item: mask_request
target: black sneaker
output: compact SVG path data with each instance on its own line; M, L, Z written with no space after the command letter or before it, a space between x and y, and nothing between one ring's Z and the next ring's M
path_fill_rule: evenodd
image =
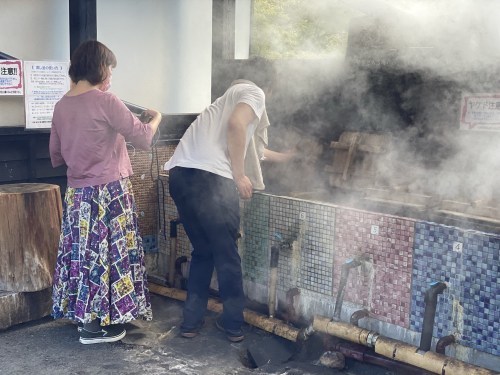
M201 322L197 324L195 328L191 329L186 329L181 326L180 333L182 337L187 338L192 338L196 337L203 326L205 322L203 319Z
M77 331L80 333L82 331L83 327L83 323L79 322L77 324Z
M100 328L101 330L94 332L88 331L83 328L80 333L79 341L83 344L91 344L111 342L119 341L126 335L126 331L122 325L111 325Z
M220 330L225 333L228 340L235 343L240 342L244 340L244 335L242 330L241 329L237 330L229 330L224 328L219 317L216 321L216 327Z

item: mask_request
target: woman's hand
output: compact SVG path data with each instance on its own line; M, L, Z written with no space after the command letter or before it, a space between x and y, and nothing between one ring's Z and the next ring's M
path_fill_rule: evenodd
M153 132L153 134L156 133L158 127L160 123L162 118L162 114L156 110L148 109L141 113L140 120L141 122L149 124Z
M162 115L158 113L160 112L151 109L147 109L141 113L140 118L141 122L145 123L149 123L155 116L160 115L160 116Z

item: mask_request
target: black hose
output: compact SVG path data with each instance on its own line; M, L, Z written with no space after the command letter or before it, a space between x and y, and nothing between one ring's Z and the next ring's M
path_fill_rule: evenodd
M349 259L342 265L341 272L341 276L337 296L335 304L333 318L339 320L340 318L342 305L343 303L344 292L348 277L350 269L361 265L361 261Z
M445 336L439 339L436 345L436 353L445 355L445 348L451 344L455 343L456 340L454 335L447 335L449 336Z
M425 296L425 307L423 325L420 343L419 350L425 351L429 351L431 347L432 337L434 325L437 303L438 295L442 293L447 287L446 283L442 282L432 282L430 288L426 291Z
M272 246L271 248L271 252L270 267L273 268L277 268L278 266L279 256L279 252L280 250L278 246Z

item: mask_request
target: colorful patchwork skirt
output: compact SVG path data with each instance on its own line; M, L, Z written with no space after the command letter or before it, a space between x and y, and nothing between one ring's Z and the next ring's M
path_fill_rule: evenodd
M139 234L135 204L130 180L127 178L106 184L82 188L67 188L63 205L63 216L58 253L54 276L53 291L53 306L52 317L57 318L66 318L80 322L87 323L97 318L101 319L101 325L125 323L138 318L150 320L152 316L144 259L142 240Z

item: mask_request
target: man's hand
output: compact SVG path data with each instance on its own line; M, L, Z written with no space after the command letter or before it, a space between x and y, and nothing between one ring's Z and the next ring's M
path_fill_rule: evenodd
M253 191L253 187L251 182L249 178L245 175L244 176L237 178L234 179L235 182L241 199L249 199L252 197Z

